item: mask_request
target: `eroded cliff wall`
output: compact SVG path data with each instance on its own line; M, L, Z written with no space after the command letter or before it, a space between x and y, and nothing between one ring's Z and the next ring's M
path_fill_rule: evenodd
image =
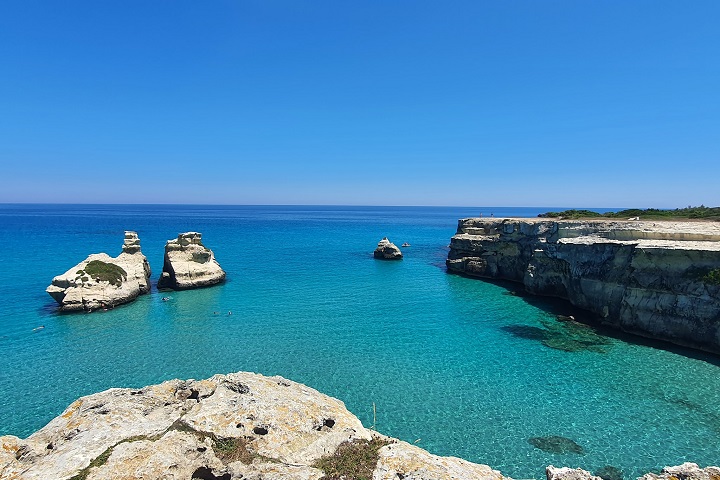
M530 293L567 299L574 305L594 313L603 323L640 335L720 353L720 285L706 279L708 273L720 267L720 224L704 222L664 222L589 220L585 221L561 220L495 218L460 219L457 234L452 238L447 263L448 271L475 277L501 279L522 283Z

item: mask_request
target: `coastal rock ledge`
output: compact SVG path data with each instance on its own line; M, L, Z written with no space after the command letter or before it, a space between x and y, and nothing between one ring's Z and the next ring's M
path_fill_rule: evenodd
M318 480L326 478L394 480L511 480L492 468L453 457L437 457L418 447L363 427L359 419L347 410L342 402L301 384L278 377L266 377L255 373L239 372L226 375L217 375L205 380L173 380L139 389L114 388L76 400L59 416L25 440L10 435L0 437L0 480L128 480L132 479L203 480ZM660 475L647 474L639 480L719 480L720 470L716 467L699 468L694 464L686 463L679 467L666 467ZM547 480L601 480L587 471L549 466L546 471Z
M121 254L114 258L104 253L92 254L85 260L61 275L54 277L51 284L45 291L58 302L60 311L91 311L103 308L109 308L132 301L140 295L149 292L151 271L147 259L141 252L140 242L136 232L126 230Z
M352 449L371 449L369 473L374 480L455 480L468 479L501 480L505 478L497 470L457 458L435 456L413 445L387 437L367 428L338 401L308 387L282 378L241 372L227 375L216 375L206 380L173 380L139 389L112 389L76 400L58 417L25 440L12 436L0 437L0 479L106 480L111 479L256 479L318 480L329 474L330 457Z
M676 221L558 220L505 218L468 218L459 221L457 233L452 238L446 264L449 272L484 278L508 280L521 283L529 293L564 298L575 306L591 312L604 324L637 334L720 354L720 222Z
M215 259L213 252L202 244L202 234L197 232L187 232L178 234L177 239L168 240L165 247L165 251L163 271L158 282L158 288L166 288L178 290L183 290L210 286L218 284L225 280L226 274Z

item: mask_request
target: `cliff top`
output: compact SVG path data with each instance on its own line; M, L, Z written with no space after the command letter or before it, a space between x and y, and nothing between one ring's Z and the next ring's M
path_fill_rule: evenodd
M558 242L583 244L602 243L632 243L644 248L686 249L720 251L720 222L691 219L681 221L671 220L621 220L604 218L582 219L477 217L461 219L458 225L457 235L482 236L519 233L526 235L545 235L549 232Z

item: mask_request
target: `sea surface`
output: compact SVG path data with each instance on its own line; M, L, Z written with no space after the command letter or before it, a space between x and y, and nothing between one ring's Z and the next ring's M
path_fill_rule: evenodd
M512 294L517 286L485 282L447 274L443 265L459 218L471 216L534 216L551 208L485 208L180 206L0 205L0 433L24 437L43 426L76 398L112 387L139 387L175 378L202 378L240 370L287 377L338 398L368 426L436 453L488 464L515 478L544 478L545 465L579 467L592 471L614 465L628 479L660 467L691 461L704 465L720 463L720 362L714 357L593 330L556 315L573 313L566 304ZM164 241L186 231L199 231L228 275L226 284L206 289L169 293L154 291L129 305L90 314L59 314L45 290L50 281L94 252L120 253L124 230L137 230L156 282L162 269ZM397 244L410 243L401 262L374 261L371 252L384 235ZM553 454L539 437L569 438L583 449Z

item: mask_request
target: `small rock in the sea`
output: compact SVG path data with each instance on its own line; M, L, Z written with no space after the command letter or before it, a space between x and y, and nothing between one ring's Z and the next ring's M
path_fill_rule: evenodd
M565 437L552 435L554 436L532 437L527 441L536 448L552 453L561 454L575 453L581 455L585 453L584 448L574 441Z
M384 237L378 244L374 252L374 258L378 259L389 260L393 260L402 259L403 255L400 249L396 245L389 241L387 237Z

